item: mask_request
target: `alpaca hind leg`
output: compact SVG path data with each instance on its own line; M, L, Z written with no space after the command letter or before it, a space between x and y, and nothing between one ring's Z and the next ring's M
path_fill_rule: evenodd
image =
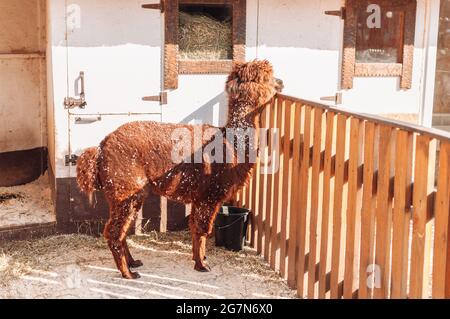
M126 254L126 251L123 240L122 241L120 233L123 226L124 220L119 218L112 217L105 228L105 234L109 234L106 236L107 241L115 262L118 269L121 273L123 278L130 279L134 279L139 278L139 275L130 271Z
M119 203L113 203L110 219L106 225L104 233L113 256L117 267L125 279L135 279L140 277L138 273L130 271L129 266L131 253L130 255L126 244L126 236L135 216L136 197L134 196Z
M143 205L143 203L145 199L144 192L140 192L132 197L131 200L132 201L131 205L131 209L130 213L133 222L135 220L138 213L141 209ZM137 268L143 266L143 262L140 260L135 260L132 256L129 249L126 238L123 241L123 243L125 248L125 252L127 261L129 267L133 268ZM131 225L131 223L127 225L128 228L123 230L125 233L125 237L128 232L128 230Z
M138 268L142 266L143 266L143 262L140 260L135 260L132 256L129 250L129 249L126 239L124 242L125 250L128 266L131 268Z

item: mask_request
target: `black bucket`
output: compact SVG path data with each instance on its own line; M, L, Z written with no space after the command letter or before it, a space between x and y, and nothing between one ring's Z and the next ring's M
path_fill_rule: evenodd
M249 210L231 206L223 206L217 216L215 223L215 242L216 246L223 246L228 249L234 251L239 251L243 249L247 233L249 217Z

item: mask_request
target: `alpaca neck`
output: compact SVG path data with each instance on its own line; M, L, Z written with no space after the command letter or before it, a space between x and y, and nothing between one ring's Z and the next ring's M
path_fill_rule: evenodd
M237 100L232 100L229 104L229 109L228 120L225 128L235 128L233 129L239 128L243 129L250 128L257 128L258 124L256 121L256 112L252 111L257 107L249 102L242 103Z
M228 122L225 127L226 130L231 130L226 133L236 134L233 142L232 143L235 154L237 154L245 149L245 165L238 165L239 170L249 171L253 167L253 163L251 161L250 153L254 145L250 145L250 140L254 144L257 140L258 130L260 126L257 117L257 107L248 102L241 103L240 101L230 101Z

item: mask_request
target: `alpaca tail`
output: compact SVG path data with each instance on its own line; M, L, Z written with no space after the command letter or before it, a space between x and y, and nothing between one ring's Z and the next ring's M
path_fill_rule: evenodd
M77 160L77 183L82 193L88 196L91 206L93 202L93 195L95 191L100 189L100 184L98 178L98 173L97 162L99 154L99 147L93 147L85 150Z

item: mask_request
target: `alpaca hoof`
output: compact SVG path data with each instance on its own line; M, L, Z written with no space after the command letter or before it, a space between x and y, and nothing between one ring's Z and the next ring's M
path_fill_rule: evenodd
M211 270L212 269L208 266L210 265L195 265L194 269L199 272L210 272Z
M208 257L204 256L203 260L206 260L207 258ZM192 260L195 261L195 257L192 257Z
M141 278L140 274L136 272L130 272L129 275L123 275L123 278L132 280L133 279L137 279Z
M129 267L134 268L138 268L142 266L143 266L143 262L140 260L134 260L136 261L132 261L129 265Z

